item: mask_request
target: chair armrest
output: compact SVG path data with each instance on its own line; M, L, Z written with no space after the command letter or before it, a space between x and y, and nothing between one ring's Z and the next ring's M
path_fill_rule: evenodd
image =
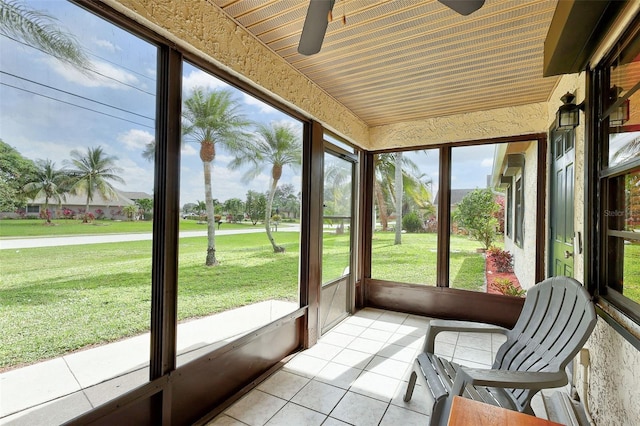
M454 395L462 395L466 385L476 385L501 388L529 389L536 390L559 387L568 384L568 379L564 371L550 372L525 372L505 370L487 369L472 369L461 366L457 373L451 392Z
M448 320L431 320L427 327L424 349L424 353L434 353L434 348L435 338L437 334L444 331L465 332L494 333L501 333L506 335L510 330L500 326L489 324L466 321Z

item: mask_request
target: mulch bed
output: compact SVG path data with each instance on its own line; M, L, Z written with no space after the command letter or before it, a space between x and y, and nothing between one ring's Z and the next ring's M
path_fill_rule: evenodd
M487 293L494 294L503 294L492 284L496 278L505 278L510 280L516 287L521 288L519 281L516 276L514 272L498 272L493 261L491 256L487 253L485 256L486 265L485 268L485 273L487 285Z

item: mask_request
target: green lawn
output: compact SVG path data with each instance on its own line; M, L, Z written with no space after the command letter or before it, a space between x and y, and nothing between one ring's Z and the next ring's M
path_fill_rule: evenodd
M372 246L372 278L410 283L436 286L437 243L436 234L402 234L402 245L394 245L395 234L391 232L376 232L373 237ZM483 289L484 281L484 256L475 251L481 245L477 242L461 236L451 235L450 273L450 287L479 291Z
M0 251L0 328L2 332L0 348L0 368L49 358L89 345L107 342L148 331L151 293L151 241L133 242ZM217 251L221 266L214 268L204 267L207 240L203 237L182 239L179 248L179 290L178 311L179 319L197 317L264 300L277 299L297 300L298 248L298 233L276 233L277 242L287 248L287 254L274 254L265 235L261 233L216 237Z
M625 245L624 262L623 268L624 272L624 283L623 294L637 303L640 303L640 243L636 243Z
M10 250L0 250L0 330L0 368L35 362L88 346L116 340L148 331L151 293L151 241ZM205 268L206 237L182 238L179 245L178 316L180 320L202 316L265 300L298 300L299 234L294 232L276 232L276 241L287 249L285 254L274 254L264 233L242 234L216 237L217 257L221 265L214 268ZM402 246L393 246L393 233L376 233L374 240L374 278L434 285L435 274L435 236L430 234L404 234ZM479 290L483 281L483 257L471 251L478 244L463 238L455 238L451 246L467 251L452 254L452 286ZM323 261L326 278L339 276L347 263L348 253L347 235L326 234L325 239L326 249Z

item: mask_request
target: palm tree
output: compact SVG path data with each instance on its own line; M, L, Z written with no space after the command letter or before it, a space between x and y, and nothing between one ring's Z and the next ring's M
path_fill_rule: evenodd
M121 183L126 183L117 173L122 173L122 169L116 166L117 157L106 155L101 146L93 148L87 148L86 155L76 150L71 151L71 155L72 159L68 162L71 168L68 172L71 177L71 193L76 194L86 194L86 201L85 214L83 220L84 223L88 222L89 205L97 192L105 199L111 199L116 193L115 188L111 185L110 181Z
M146 160L153 163L155 159L156 142L155 139L145 144L145 148L142 154L142 157Z
M239 150L236 157L230 164L230 168L234 169L246 164L254 165L244 176L245 182L259 174L265 166L271 166L271 181L265 214L265 227L268 239L276 253L284 252L285 248L277 245L271 232L271 217L273 202L279 179L281 178L284 166L289 166L295 168L300 166L302 146L300 138L290 126L272 123L270 126L258 124L254 143Z
M220 144L233 152L249 136L242 130L251 123L239 111L241 104L232 97L232 93L227 90L218 90L205 93L202 88L195 88L190 97L184 101L182 135L191 137L192 141L200 144L200 159L202 160L204 172L205 200L207 216L208 243L206 261L206 266L214 266L218 264L215 254L215 216L211 182L212 163L216 154L215 144Z
M66 199L65 193L67 192L66 184L68 183L68 174L63 170L56 169L55 164L52 160L36 160L37 171L36 175L32 181L25 184L23 190L30 198L34 199L38 197L45 197L44 209L47 213L49 209L49 200L52 199L56 201L58 205L62 204L62 201ZM50 215L47 214L46 219L47 223L51 223Z
M394 244L397 245L401 244L402 218L403 180L402 163L403 157L402 152L397 152L395 159L395 180L394 184L395 196L395 209L396 213L395 236Z
M91 70L90 62L82 48L73 35L61 30L56 19L44 12L31 9L16 1L0 0L0 33L23 42L74 66L84 73Z
M613 155L612 159L618 163L627 161L636 158L640 156L640 137L635 137L627 142L618 149Z
M383 232L388 229L388 215L387 210L388 204L394 204L387 201L398 198L393 196L394 192L397 163L396 158L398 153L383 153L375 155L374 164L375 169L374 190L374 195ZM402 166L402 182L403 192L413 199L415 203L421 206L426 206L429 202L429 192L427 188L428 182L421 180L425 175L421 175L417 166L412 160L405 156L401 155L399 161Z

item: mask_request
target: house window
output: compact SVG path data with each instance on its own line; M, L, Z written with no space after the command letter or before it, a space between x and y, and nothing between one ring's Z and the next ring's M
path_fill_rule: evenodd
M524 197L523 190L522 177L516 180L514 187L515 216L514 223L515 221L515 242L519 247L523 247L524 235L524 231L523 227L524 223Z
M603 125L600 142L605 148L599 161L600 196L603 201L600 213L601 233L600 294L636 321L640 322L640 239L640 116L638 112L640 108L639 76L640 64L640 35L640 23L636 20L636 25L632 26L632 34L623 37L614 50L615 54L598 72L603 74L603 86L596 89L602 104L599 110L603 112L599 118Z
M26 209L26 213L29 214L38 214L40 213L40 209L39 205L27 205Z
M506 191L506 213L505 222L506 234L508 238L513 238L513 190L511 186L509 186Z

